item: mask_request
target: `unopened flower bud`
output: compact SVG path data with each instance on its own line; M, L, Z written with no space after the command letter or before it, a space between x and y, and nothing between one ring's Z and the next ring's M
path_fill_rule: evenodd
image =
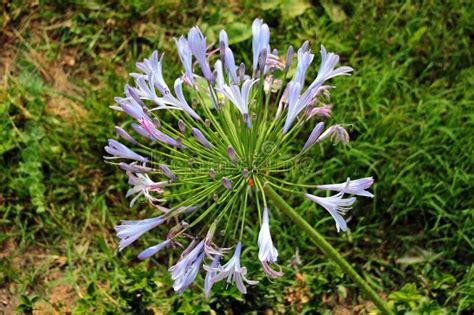
M211 178L214 179L215 179L216 175L217 175L216 171L212 168L210 169L209 169L208 173Z
M291 65L292 60L294 52L294 50L293 46L289 46L288 50L287 51L285 65L285 71L288 71Z
M229 190L233 190L232 184L230 180L226 177L222 177L221 181L224 187Z
M231 161L235 164L236 164L238 160L237 161L237 156L235 151L233 147L229 145L227 149L227 153Z
M157 118L155 118L152 120L155 127L159 129L161 128L161 123L159 119Z
M245 77L245 64L243 63L241 63L239 67L239 77L240 81L244 81Z
M127 131L126 131L122 128L118 126L115 126L115 130L118 135L125 140L126 140L133 144L137 144L138 143L133 137L129 135Z
M186 127L184 121L180 119L178 122L178 127L182 134L183 132L183 135L186 131Z

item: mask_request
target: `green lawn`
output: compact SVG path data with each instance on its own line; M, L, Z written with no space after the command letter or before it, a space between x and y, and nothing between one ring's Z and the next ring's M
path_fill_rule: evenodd
M295 225L275 209L272 224L281 232L274 236L285 277L270 281L255 271L260 284L250 288L247 296L240 296L234 286L221 286L207 302L204 298L201 279L180 297L173 292L167 268L171 263L167 255L143 262L134 259L140 250L132 247L119 254L113 228L119 220L149 211L144 203L130 209L125 194L128 186L125 174L102 160L107 139L116 137L112 127L125 119L108 108L121 93L136 63L157 49L166 53L164 74L171 82L182 70L172 37L184 34L193 26L198 24L211 42L215 41L221 28L227 29L238 62L251 60L251 22L261 16L271 27L271 44L282 52L291 44L297 47L308 38L316 55L309 76L316 75L320 43L341 55L342 63L354 67L353 77L335 78L331 101L335 107L333 120L351 125L349 146L327 146L320 153L314 170L303 175L287 174L288 180L309 183L334 182L341 178L375 176L374 199L360 200L354 208L349 232L337 235L331 217L310 202L284 195L285 199L340 251L399 314L471 314L474 308L474 153L474 73L473 60L474 1L426 1L422 4L388 1L338 2L290 0L279 2L248 1L211 4L201 1L191 5L186 1L37 1L4 1L1 16L0 93L0 313L35 310L40 314L58 312L119 314L123 313L230 312L271 311L278 313L367 313L374 308L337 266L326 258ZM258 261L245 262L250 271L258 269ZM297 256L302 262L295 267L289 265Z

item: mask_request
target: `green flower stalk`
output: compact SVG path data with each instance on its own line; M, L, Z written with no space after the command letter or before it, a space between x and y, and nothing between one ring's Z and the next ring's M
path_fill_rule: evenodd
M122 251L152 229L160 231L162 241L142 251L137 257L145 259L168 250L177 251L182 248L181 258L169 269L175 291L180 294L191 285L201 270L206 271L204 287L208 297L215 282L224 280L235 285L244 295L247 291L246 285L256 285L257 281L247 279L248 268L241 265L241 255L246 243L253 242L244 232L246 227L259 221L258 252L253 254L261 263L264 273L271 278L282 277L283 273L277 263L278 251L272 240L270 226L272 202L281 208L273 189L306 197L328 211L335 221L337 231L347 231L347 223L344 217L356 200L356 196L374 197L368 190L374 181L370 177L333 184L321 183L295 184L285 180L285 174L291 170L304 173L301 161L311 155L316 145L328 145L332 138L336 144L349 142L349 135L343 126L336 124L325 128L333 106L326 103L331 87L325 83L335 76L350 75L352 68L346 66L336 67L340 57L321 46L321 61L317 77L306 87L306 73L314 58L307 41L297 51L296 70L291 77L288 72L295 52L291 46L285 56L279 56L278 51L270 49L270 32L268 26L257 18L252 25L253 39L252 65L236 64L237 57L232 53L225 30L221 31L217 48L208 52L208 43L198 27L193 27L187 36L175 40L184 71L174 82L173 90L169 88L162 71L163 58L156 51L147 59L136 64L140 72L131 74L135 82L133 86L125 85L124 97L117 97L113 109L128 114L134 121L129 127L116 127L116 133L129 144L111 140L105 150L110 156L105 157L111 164L116 158L122 161L116 164L127 173L131 187L126 196L132 197L131 207L140 200L147 200L156 216L140 220L123 220L116 229ZM308 127L312 130L304 146L295 150L294 140L307 133ZM335 192L329 197L313 195L315 189ZM294 220L297 215L294 211L289 217ZM312 191L302 191L305 187Z

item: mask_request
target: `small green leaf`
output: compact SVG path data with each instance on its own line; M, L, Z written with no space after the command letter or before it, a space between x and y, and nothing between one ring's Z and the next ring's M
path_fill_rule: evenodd
M263 10L271 10L275 9L279 6L280 2L281 1L275 0L265 0L260 3L260 8Z
M229 44L235 44L246 40L252 37L252 30L247 24L239 22L235 22L225 27L225 29L228 35L229 39Z
M409 43L413 45L414 44L418 43L422 38L427 31L428 30L427 27L423 26L424 27L421 27L413 34L409 40Z
M326 13L330 18L333 22L338 23L343 21L348 18L341 6L338 5L330 1L321 1L321 3Z
M282 15L285 17L293 18L302 15L309 7L310 9L310 5L307 1L303 0L285 0L281 2L281 7Z

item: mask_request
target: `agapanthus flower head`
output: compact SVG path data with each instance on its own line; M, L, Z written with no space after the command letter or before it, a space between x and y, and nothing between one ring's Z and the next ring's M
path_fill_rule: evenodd
M124 87L124 96L115 98L116 104L110 108L128 115L132 122L116 128L117 135L127 141L127 145L112 139L104 149L109 155L104 157L109 163L118 165L128 176L130 187L126 196L131 198L130 207L150 205L151 219L124 221L116 227L120 251L135 242L151 229L163 241L150 244L137 255L140 260L184 248L178 261L169 269L175 291L180 294L194 282L200 272L207 272L204 281L205 295L209 297L214 284L222 280L235 285L242 294L247 292L247 285L256 285L257 281L247 280L247 273L254 275L255 270L248 270L241 262L251 259L261 264L264 274L272 278L282 277L284 268L277 265L278 250L271 233L274 229L270 221L277 210L265 194L264 185L270 185L281 192L292 191L303 199L304 195L329 212L335 221L337 232L349 229L344 216L352 207L357 196L374 197L368 190L373 183L373 178L369 177L332 184L322 183L293 184L284 176L293 168L294 172L307 172L309 167L299 168L299 162L318 153L317 147L331 145L326 139L333 139L335 143L349 141L349 132L339 124L330 123L332 106L325 103L332 88L327 81L337 76L350 74L352 68L345 66L337 67L340 57L321 46L319 73L306 85L308 74L318 58L307 41L298 49L294 74L290 75L290 69L295 52L292 46L282 49L286 54L280 57L277 49L270 49L270 28L259 18L252 23L252 51L246 56L236 55L229 43L228 34L222 29L217 46L209 46L203 33L197 26L175 39L177 53L184 69L176 78L164 78L163 55L156 51L137 65L139 72L131 74L134 82ZM329 196L306 192L300 187L313 187L327 194L329 190L335 192ZM258 226L258 239L253 239L244 231ZM258 246L248 246L248 251L242 252L243 246L253 242ZM174 80L174 90L170 89L166 83ZM244 64L241 60L251 60L251 64Z

